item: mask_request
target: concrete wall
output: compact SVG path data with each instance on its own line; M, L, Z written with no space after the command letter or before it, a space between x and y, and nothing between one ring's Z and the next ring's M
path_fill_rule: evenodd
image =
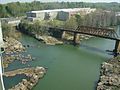
M40 20L43 20L45 16L45 12L38 12L40 13L36 13L36 18L40 18Z
M45 12L45 18L43 19L47 20L51 20L56 19L56 18L58 14L58 12L57 11L53 11L51 12Z
M27 17L36 17L36 13L27 12L26 15L27 13Z
M27 14L27 19L30 21L40 20L44 20L45 16L45 12L29 12L25 13Z
M12 20L14 21L9 21L6 23L13 25L14 26L18 25L21 21L22 20Z
M55 12L40 12L36 13L33 17L32 12L30 16L30 12L27 16L28 16L27 19L31 21L40 20L49 20L56 19L58 12L56 11L57 12L53 11Z
M3 38L1 25L1 20L0 22L0 47L3 43Z
M59 13L58 11L58 14L57 19L60 20L66 21L67 20L70 18L69 15L70 17L69 12L60 11Z
M3 44L2 29L1 26L1 20L0 23L0 90L5 90L4 87L2 74L2 55L1 48Z
M49 13L50 17L50 20L55 19L56 19L58 12L56 11L52 12Z

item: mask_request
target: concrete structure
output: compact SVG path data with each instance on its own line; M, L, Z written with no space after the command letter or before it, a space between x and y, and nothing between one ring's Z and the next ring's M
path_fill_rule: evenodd
M22 21L20 19L14 18L2 18L0 19L2 23L12 24L10 25L15 26L16 26Z
M115 13L117 17L120 17L120 12L117 12Z
M59 20L63 20L64 21L69 19L70 17L75 15L76 14L80 13L80 10L78 9L66 9L64 10L63 10L59 12L58 13L58 18Z
M0 47L3 43L3 39L2 32L1 24L1 20L0 23Z
M118 24L120 24L120 12L116 12L115 14L117 21Z
M70 16L72 16L78 13L84 14L88 14L95 11L97 9L85 8L71 8L67 9L59 9L47 10L35 11L31 11L26 13L27 15L27 19L31 21L40 20L52 20L53 19L66 20L70 18Z
M16 20L18 19L14 20L10 20L6 22L9 24L11 24L16 26L17 25L20 23L20 20Z
M2 52L3 52L1 48L3 45L3 41L2 34L1 21L0 23L0 90L5 90L4 87L2 74L3 69L2 68Z
M45 12L41 11L31 11L26 13L27 15L27 19L31 21L40 20L44 20L45 14Z
M60 9L57 9L53 10L44 10L45 14L45 18L43 19L48 20L56 19L57 16L59 11L60 11Z
M42 20L51 20L56 18L58 13L60 10L61 9L56 9L52 10L46 10L36 11L32 11L25 13L27 14L27 18L29 21Z
M71 9L63 9L62 11L58 12L58 18L59 20L63 20L64 21L69 19L70 17L75 15L76 14L85 15L95 11L97 9L85 8L75 8Z
M58 20L63 20L64 21L70 18L70 16L69 12L64 11L60 11L58 14Z

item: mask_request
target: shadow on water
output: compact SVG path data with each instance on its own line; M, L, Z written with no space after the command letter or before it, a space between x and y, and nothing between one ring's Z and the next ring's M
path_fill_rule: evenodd
M107 53L109 55L114 55L113 51L111 50L104 50L94 47L88 45L82 44L80 44L80 47L86 48L86 49L97 52L102 53Z

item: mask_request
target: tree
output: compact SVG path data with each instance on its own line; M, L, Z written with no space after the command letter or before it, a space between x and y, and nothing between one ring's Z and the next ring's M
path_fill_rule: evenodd
M83 24L83 22L82 18L80 14L76 14L75 17L76 17L76 21L78 26Z
M2 27L3 35L4 37L8 37L19 38L20 37L20 33L17 32L15 28L15 27L12 26L8 24L4 24L4 26L2 23Z
M64 21L55 20L51 20L50 21L49 20L47 24L48 26L57 27L62 27L64 25Z
M76 29L78 25L76 21L76 18L73 16L65 22L64 27L64 28L69 29Z

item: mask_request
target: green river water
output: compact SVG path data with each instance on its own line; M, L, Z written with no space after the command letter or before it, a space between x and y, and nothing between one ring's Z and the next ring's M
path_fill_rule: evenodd
M113 50L115 41L104 39L94 37L87 40L82 41L78 47L75 47L71 45L59 45L51 46L43 44L33 38L23 34L20 40L24 45L30 45L34 47L31 47L27 48L27 54L31 54L34 58L35 57L37 58L33 61L29 62L25 65L22 65L21 62L17 61L13 62L9 67L6 71L8 70L12 70L20 68L28 67L28 63L31 66L39 66L48 67L47 73L46 74L43 79L39 80L38 84L32 89L35 90L95 90L97 83L97 82L99 78L101 65L104 61L108 60L114 56L108 54L106 51L107 50ZM17 78L15 79L5 78L4 80L6 88L6 89L18 83L19 80ZM6 83L9 82L11 83Z

